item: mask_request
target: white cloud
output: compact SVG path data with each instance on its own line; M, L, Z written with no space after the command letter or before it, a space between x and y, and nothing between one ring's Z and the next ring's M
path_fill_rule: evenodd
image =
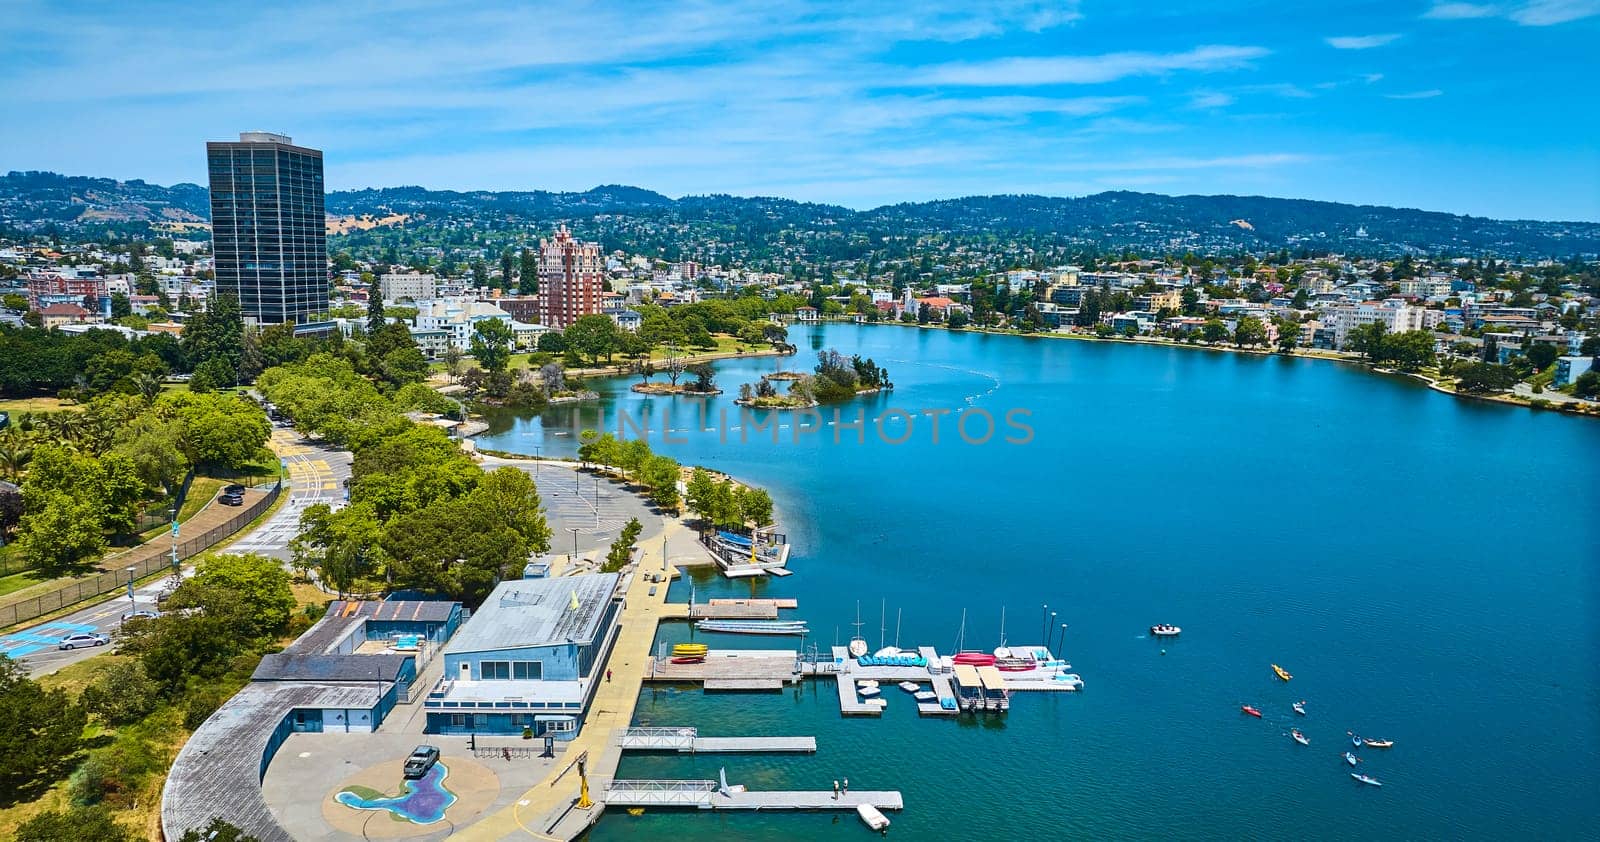
M1232 95L1214 91L1197 91L1191 95L1191 107L1201 109L1209 109L1225 107L1234 103L1235 99Z
M1380 73L1366 73L1361 77L1365 83L1370 84L1378 82L1384 78L1384 74Z
M1506 4L1487 4L1464 2L1436 2L1422 17L1427 19L1446 20L1475 19L1493 17L1503 17L1524 26L1547 26L1570 22L1600 14L1600 0L1530 0L1526 2Z
M1402 35L1395 33L1360 36L1342 36L1330 37L1323 39L1332 47L1343 50L1362 50L1385 46L1399 39Z
M1495 16L1500 13L1500 9L1494 5L1463 2L1444 2L1435 4L1422 16L1427 19L1450 20L1483 18Z
M1510 12L1509 17L1514 21L1525 26L1545 26L1563 23L1600 14L1600 0L1537 0L1522 5Z
M1271 52L1263 47L1209 45L1178 53L1159 54L1136 52L1111 53L1094 56L1015 57L982 62L949 63L930 68L917 80L923 84L965 86L1021 86L1104 83L1135 76L1158 75L1175 71L1213 71L1241 68Z
M1411 92L1394 94L1385 94L1386 98L1398 100L1413 100L1428 99L1442 96L1444 92L1439 89L1429 89Z

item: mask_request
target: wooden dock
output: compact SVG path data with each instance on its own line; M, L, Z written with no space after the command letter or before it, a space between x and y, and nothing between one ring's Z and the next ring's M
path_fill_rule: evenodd
M857 695L855 679L845 673L835 675L836 688L838 695L841 714L848 716L880 716L883 710L882 706L868 704Z
M722 691L778 691L784 689L785 679L707 679L703 680L703 689L709 692Z
M768 689L772 681L780 688L784 683L799 680L800 676L796 671L797 652L789 650L710 650L702 663L686 664L672 664L670 658L652 658L644 677L646 681L705 683L708 689ZM713 686L712 682L727 682L732 681L762 681L770 683L758 688L739 688L721 684Z
M758 619L771 620L778 618L778 607L770 605L751 604L747 605L731 604L727 605L707 604L697 604L689 607L688 618L692 620L709 619Z

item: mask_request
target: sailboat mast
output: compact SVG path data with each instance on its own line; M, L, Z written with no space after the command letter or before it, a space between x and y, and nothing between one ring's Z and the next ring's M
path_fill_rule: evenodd
M1000 645L1002 648L1007 646L1005 630L1005 606L1002 606L1002 612L1000 630Z
M964 643L966 609L963 607L961 621L958 633L958 640L955 650L958 654L963 651Z
M880 613L880 650L884 647L886 632L886 598L881 600Z
M903 613L903 609L897 608L897 619L895 645L896 649L899 649L900 639L901 621Z

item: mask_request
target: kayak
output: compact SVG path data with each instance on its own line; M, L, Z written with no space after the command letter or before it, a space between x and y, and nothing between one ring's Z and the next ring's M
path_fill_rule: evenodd
M1359 758L1352 752L1345 752L1343 756L1348 765L1353 767L1359 762Z
M1257 718L1262 718L1262 713L1256 708L1249 705L1242 705L1240 710L1244 713Z
M676 664L700 664L705 662L705 656L701 655L697 656L691 655L683 655L671 658L671 663Z
M1310 742L1308 738L1303 735L1304 734L1297 729L1291 729L1290 736L1298 743L1305 746L1309 746Z
M1382 784L1376 779L1369 776L1357 773L1351 773L1352 778L1363 784L1381 788Z
M1292 675L1278 665L1272 663L1271 667L1277 677L1284 681L1288 681L1292 679Z
M1297 715L1304 716L1306 715L1305 704L1304 700L1292 704L1292 708Z

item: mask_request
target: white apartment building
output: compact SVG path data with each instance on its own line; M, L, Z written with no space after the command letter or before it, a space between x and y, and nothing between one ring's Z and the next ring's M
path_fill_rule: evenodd
M1435 326L1443 314L1411 305L1400 299L1388 299L1383 301L1368 301L1352 304L1330 306L1320 310L1316 316L1324 329L1333 330L1336 347L1343 348L1351 331L1358 327L1376 322L1383 322L1388 333L1427 329L1430 311L1437 317L1433 319Z
M387 273L380 276L381 297L387 301L397 301L407 298L413 302L429 301L437 297L437 280L435 275L426 273Z
M514 326L511 314L495 305L484 302L452 298L417 302L418 313L414 325L419 331L444 331L451 345L462 350L468 350L475 325L484 319L501 319L509 329Z

